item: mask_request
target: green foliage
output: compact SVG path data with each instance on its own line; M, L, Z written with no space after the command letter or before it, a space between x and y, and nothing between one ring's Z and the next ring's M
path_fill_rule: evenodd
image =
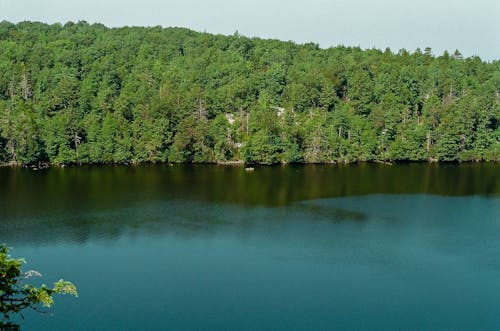
M38 272L31 270L24 273L21 270L21 266L25 263L25 259L14 259L10 257L8 248L2 245L0 247L0 327L2 322L8 322L10 315L19 313L28 308L38 311L42 308L48 308L52 306L54 302L53 297L54 294L67 294L77 297L78 295L76 288L71 282L60 280L54 283L52 287L48 287L45 285L38 287L25 283L28 278L36 276L41 276Z
M477 57L464 58L458 51L434 58L429 49L412 53L402 50L398 53L339 46L323 50L314 44L299 45L295 43L244 37L238 34L231 36L212 35L178 28L108 28L83 22L62 25L25 22L15 24L0 22L0 163L36 164L125 163L156 162L221 162L242 160L252 163L309 162L346 162L368 160L457 161L500 160L500 61L484 62Z

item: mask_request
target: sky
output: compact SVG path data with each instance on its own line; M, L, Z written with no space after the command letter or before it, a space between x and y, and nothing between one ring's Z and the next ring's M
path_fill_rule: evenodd
M479 55L484 61L500 60L500 0L305 0L183 0L179 1L167 0L0 0L0 20L15 22L28 20L52 23L85 20L91 23L102 23L109 27L130 26L178 26L211 33L232 34L237 31L244 36L292 40L299 43L314 42L325 48L337 45L355 46L384 49L389 46L395 52L402 48L413 51L417 48L431 47L435 55L440 55L445 50L453 51L458 48L464 56Z

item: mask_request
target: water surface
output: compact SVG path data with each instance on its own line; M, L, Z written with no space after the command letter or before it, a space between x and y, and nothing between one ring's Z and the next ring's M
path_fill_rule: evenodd
M350 166L306 166L262 167L249 174L240 167L204 166L82 167L33 171L25 169L0 168L0 240L13 247L13 255L27 258L29 268L42 271L44 282L65 278L73 281L79 289L79 299L58 297L51 316L28 313L21 323L23 330L148 330L253 329L460 330L499 330L500 321L500 166L491 164L437 165L405 164L396 166L362 164Z

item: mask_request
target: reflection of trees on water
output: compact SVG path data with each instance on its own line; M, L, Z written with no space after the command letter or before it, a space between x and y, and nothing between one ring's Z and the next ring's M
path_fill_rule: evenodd
M359 164L355 165L258 167L255 172L247 173L242 167L204 166L79 167L60 169L55 168L39 172L23 169L0 169L0 241L39 243L53 242L53 238L74 243L84 243L90 240L107 240L127 234L146 232L150 235L196 236L201 233L205 235L230 228L244 232L251 230L256 221L276 222L287 218L286 213L302 214L309 219L337 221L363 221L367 218L363 213L343 208L302 204L298 202L318 199L375 194L410 194L467 195L472 193L482 195L498 195L500 188L500 173L497 165L487 164L444 165L408 164L391 166L378 164ZM8 239L1 235L8 234Z

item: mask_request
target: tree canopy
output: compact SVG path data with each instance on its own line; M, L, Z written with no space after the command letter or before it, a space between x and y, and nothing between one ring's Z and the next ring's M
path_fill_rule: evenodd
M200 33L181 28L141 27L108 28L102 25L83 22L51 25L31 22L14 23L0 22L0 163L34 164L125 163L154 162L218 162L242 160L250 163L383 161L400 160L420 161L431 160L445 161L500 160L500 61L484 62L478 57L465 58L457 51L435 57L430 49L394 52L341 46L323 49L316 45L244 37L238 34L227 36Z

